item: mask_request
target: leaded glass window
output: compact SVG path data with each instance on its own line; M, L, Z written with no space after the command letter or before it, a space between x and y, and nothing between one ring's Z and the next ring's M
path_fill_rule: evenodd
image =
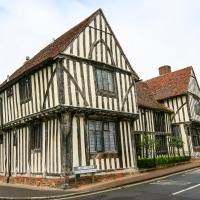
M196 113L200 115L200 102L198 103L197 103L195 107L196 109Z
M96 70L97 76L97 85L99 90L110 91L110 92L114 92L113 77L113 76L112 72L111 72L104 70L98 69Z
M90 146L90 152L111 152L116 151L115 125L115 123L113 122L94 121L93 121L91 119L89 122L89 128Z
M23 101L30 99L32 96L31 85L31 81L30 77L23 79L20 83L20 99Z
M178 125L172 125L172 135L175 137L180 137L180 126Z
M32 140L31 143L32 150L38 150L42 148L42 125L40 124L35 124L34 126L33 124L31 135Z

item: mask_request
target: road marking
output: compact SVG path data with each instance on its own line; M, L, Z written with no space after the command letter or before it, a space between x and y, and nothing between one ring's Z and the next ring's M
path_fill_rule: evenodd
M197 187L200 186L200 184L198 184L196 185L183 190L173 193L171 194L174 195L175 195L186 191Z
M200 174L200 169L196 169L198 170L194 170L190 172L186 173L187 174Z
M173 185L182 186L187 185L192 183L190 182L181 181L167 180L161 180L154 182L150 183L150 184L165 185Z

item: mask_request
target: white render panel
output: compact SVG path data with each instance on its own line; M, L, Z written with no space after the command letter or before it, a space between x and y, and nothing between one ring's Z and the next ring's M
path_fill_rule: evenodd
M86 161L85 148L86 148L85 145L84 130L84 120L81 116L80 121L80 128L81 134L80 132L81 136L81 143L82 157L82 166L86 166Z
M78 118L74 117L72 123L72 136L73 146L72 144L73 148L72 146L73 150L73 167L79 166L79 161L78 157L79 159L78 152L78 147L77 149L78 145L77 132L77 119Z
M197 96L200 98L200 89L198 85L196 77L191 76L190 79L188 91Z

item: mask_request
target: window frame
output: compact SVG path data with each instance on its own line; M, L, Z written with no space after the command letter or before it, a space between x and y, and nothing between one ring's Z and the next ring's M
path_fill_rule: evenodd
M90 153L117 153L117 146L116 127L116 123L113 121L106 121L89 119L88 121L88 125L89 143L89 149ZM97 129L97 123L101 124L101 129ZM93 129L91 129L90 125L91 121L94 125ZM112 124L114 125L113 130L111 130L110 124ZM105 138L106 133L108 139L106 143L105 141L106 136ZM91 139L91 135L93 131L93 141ZM100 134L98 135L100 139L98 142L97 134ZM108 127L106 130L105 126L107 123ZM91 143L92 141L94 146L93 148ZM114 140L112 141L111 142L111 137ZM99 141L101 141L101 144L99 144ZM108 149L106 151L106 145ZM98 146L99 145L101 146Z
M142 153L141 149L142 150L140 143L141 145L141 134L139 133L134 133L135 148L136 153L137 157L137 158L141 158Z
M200 115L200 102L198 102L195 106L195 108L196 114Z
M198 129L197 128L193 128L192 126L191 130L192 144L194 148L200 147L200 135L198 133Z
M31 81L31 77L30 76L23 79L19 82L19 86L20 96L21 103L25 103L32 99L32 92Z
M166 132L165 116L165 113L163 112L155 112L154 110L153 114L154 120L154 131L157 132Z
M162 145L157 147L156 148L156 155L164 155L168 154L167 138L167 136L165 135L155 135L155 140L158 141L159 145Z
M13 96L13 87L12 86L8 88L6 92L7 92L7 97L9 97Z
M42 135L43 135L42 131L43 133L42 128L42 123L34 123L36 124L32 125L31 130L31 150L34 151L41 151L42 149Z
M95 66L94 70L95 82L96 90L96 94L101 96L105 96L117 98L116 85L116 73L112 70L107 67L108 66L102 65L104 66ZM101 88L99 88L99 81L101 78L102 86L102 87L104 86L103 81L103 73L104 73L111 75L111 79L109 80L112 80L112 88L111 90L107 89ZM101 73L101 77L99 78L98 74L99 70ZM107 87L109 88L109 81L107 81Z
M172 136L177 138L181 138L181 130L179 125L176 125L172 124L171 128L172 126Z

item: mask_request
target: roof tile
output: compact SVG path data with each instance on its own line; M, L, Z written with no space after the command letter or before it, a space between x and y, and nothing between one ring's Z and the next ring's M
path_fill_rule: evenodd
M182 69L169 73L150 79L146 81L144 81L146 82L153 92L156 99L157 100L162 100L170 98L176 96L182 95L187 93L189 84L192 67L190 66L183 69Z
M137 82L136 84L138 103L138 105L142 107L146 107L148 108L160 110L170 112L172 112L172 110L171 110L164 105L156 101L155 97L154 97L153 93L149 87L148 87L147 83L140 81L141 82Z

